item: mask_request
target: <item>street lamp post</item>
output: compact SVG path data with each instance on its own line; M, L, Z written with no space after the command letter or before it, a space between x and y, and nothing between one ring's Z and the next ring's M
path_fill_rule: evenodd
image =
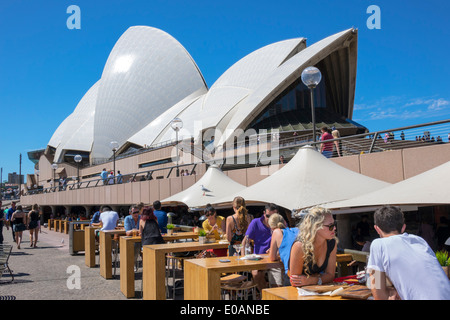
M78 188L79 186L80 180L79 169L79 165L82 160L82 156L78 154L74 156L74 160L77 164L77 176Z
M114 178L116 173L115 166L115 162L116 152L119 146L118 142L116 141L112 141L110 144L110 146L113 152L113 172Z
M56 187L55 178L55 174L56 170L58 167L59 166L55 163L54 162L51 166L53 170L53 186Z
M179 174L179 160L178 141L178 134L179 130L183 127L183 123L181 119L179 118L174 118L171 123L172 130L173 129L176 133L176 175L178 178Z
M314 96L313 89L320 83L322 76L320 70L315 67L311 66L304 69L301 75L302 82L310 89L311 103L312 122L313 130L313 141L316 142L316 126L315 117L314 100Z

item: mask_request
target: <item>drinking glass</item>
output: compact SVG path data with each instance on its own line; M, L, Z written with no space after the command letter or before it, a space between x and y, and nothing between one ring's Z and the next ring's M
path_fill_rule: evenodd
M239 256L241 255L241 251L242 245L240 244L234 244L233 246L236 252L235 251L235 256Z

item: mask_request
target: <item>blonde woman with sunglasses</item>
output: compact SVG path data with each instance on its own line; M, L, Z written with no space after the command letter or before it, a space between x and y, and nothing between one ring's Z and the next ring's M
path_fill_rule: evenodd
M335 277L336 265L337 240L336 235L336 224L330 211L320 207L314 207L303 219L300 225L298 236L291 249L290 268L289 267L291 285L299 287L309 285L319 285L332 282Z

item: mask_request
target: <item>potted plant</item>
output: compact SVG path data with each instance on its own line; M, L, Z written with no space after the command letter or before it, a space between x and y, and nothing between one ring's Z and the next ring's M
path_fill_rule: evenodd
M173 233L174 225L172 224L167 224L166 229L167 229L167 233L168 235L172 235Z
M436 257L442 267L444 271L447 276L450 280L450 260L449 255L447 251L441 250L443 251L437 251L436 253Z
M203 229L199 229L198 231L199 243L202 244L206 243L206 236L207 234L205 230Z

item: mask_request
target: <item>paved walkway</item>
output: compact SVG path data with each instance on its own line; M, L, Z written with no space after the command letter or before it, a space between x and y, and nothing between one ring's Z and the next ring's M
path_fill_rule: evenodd
M120 290L120 278L107 280L100 276L99 267L91 268L86 267L83 253L73 256L69 254L69 236L62 233L51 231L43 227L39 235L38 248L31 248L28 230L24 231L21 249L18 249L12 238L11 229L7 230L3 227L4 244L13 244L13 249L8 263L14 274L14 282L7 282L12 279L7 273L0 280L0 296L14 296L16 300L133 300L137 299L126 299ZM78 283L72 279L75 273L69 268L79 269L80 279L80 288L69 289L68 283L73 286ZM141 289L140 273L136 282L136 289Z

